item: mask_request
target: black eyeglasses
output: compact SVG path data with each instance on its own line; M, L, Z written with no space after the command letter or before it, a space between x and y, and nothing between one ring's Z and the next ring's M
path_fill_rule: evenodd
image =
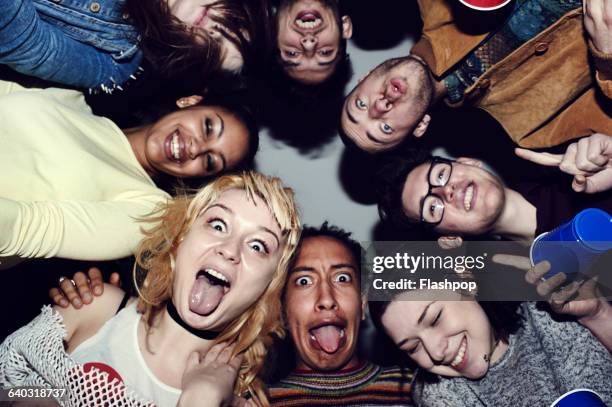
M421 201L421 214L420 221L433 227L439 224L443 220L445 206L443 198L431 192L433 188L446 186L452 174L452 164L453 160L446 159L441 157L433 157L427 176L429 187L427 195Z

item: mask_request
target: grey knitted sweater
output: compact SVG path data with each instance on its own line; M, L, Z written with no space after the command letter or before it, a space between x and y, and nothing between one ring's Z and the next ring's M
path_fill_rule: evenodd
M580 388L590 389L598 393L607 405L612 406L612 357L602 344L586 328L575 322L555 322L547 312L537 309L534 303L523 303L519 309L525 320L518 332L510 337L508 350L496 364L491 366L487 374L481 380L471 380L464 378L442 378L436 383L420 383L416 386L414 398L418 406L449 406L456 407L461 406L520 407L549 406L560 396L568 391Z

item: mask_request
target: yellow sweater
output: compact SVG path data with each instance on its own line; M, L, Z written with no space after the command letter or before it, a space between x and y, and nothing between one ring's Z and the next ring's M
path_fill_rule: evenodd
M158 189L137 160L123 132L111 120L93 115L82 94L76 91L58 89L28 90L10 82L0 81L0 256L39 257L59 257L86 260L105 260L119 258L132 254L141 238L141 227L146 226L136 220L152 211L157 204L168 199L169 195Z

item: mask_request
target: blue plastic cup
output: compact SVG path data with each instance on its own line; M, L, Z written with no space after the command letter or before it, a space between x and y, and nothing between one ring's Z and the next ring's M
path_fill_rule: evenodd
M612 217L606 212L600 209L589 208L580 212L570 221L552 230L537 237L531 246L530 255L532 266L546 259L552 265L550 270L544 277L549 278L563 271L570 279L575 278L578 273L586 273L597 258L607 251L612 249Z
M598 394L591 390L585 389L577 389L566 393L557 399L555 402L551 404L551 407L607 407L607 406Z

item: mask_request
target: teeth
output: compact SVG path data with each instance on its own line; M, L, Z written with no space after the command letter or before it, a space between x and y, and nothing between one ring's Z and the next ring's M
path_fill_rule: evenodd
M171 143L171 151L172 155L175 160L180 160L180 147L179 138L176 132L173 136Z
M465 354L467 343L466 339L464 338L461 343L461 345L459 350L456 356L451 363L451 367L455 367L462 361Z
M203 270L208 274L226 283L230 283L229 282L226 277L222 274L212 269L208 269L210 268Z
M341 329L340 334L340 338L344 338L345 334L345 329Z
M308 29L316 28L322 24L322 19L320 18L316 18L315 20L305 21L300 19L296 20L296 24L301 28Z
M470 185L466 190L464 198L464 206L467 212L468 211L471 209L471 203L473 195L473 185Z

